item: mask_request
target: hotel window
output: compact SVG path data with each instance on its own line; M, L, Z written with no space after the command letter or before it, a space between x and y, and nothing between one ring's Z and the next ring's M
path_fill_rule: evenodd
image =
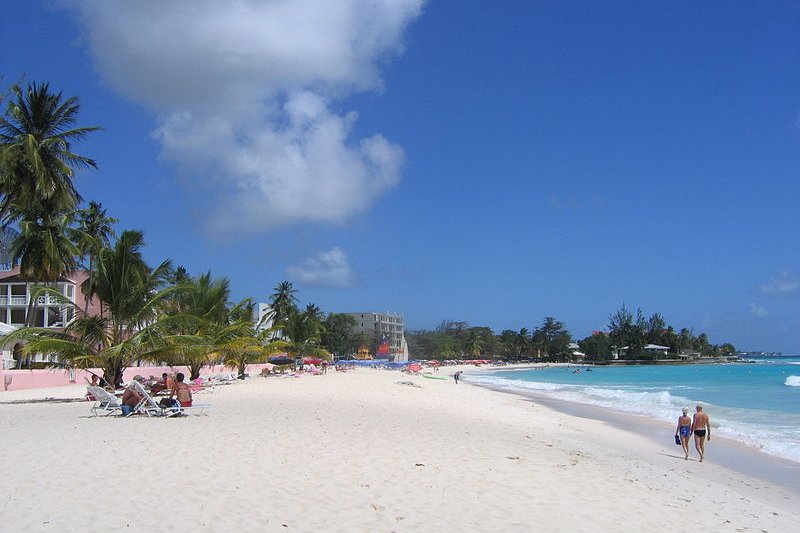
M11 315L10 319L12 325L23 325L25 322L26 313L26 309L11 309Z
M7 296L8 294L8 286L6 285L0 285L0 296Z
M11 286L11 295L14 296L26 296L27 294L26 289L26 285L22 284L14 284L12 285Z
M45 317L45 309L41 308L40 308L36 310L36 311L34 319L34 327L44 327L45 323L44 321Z
M56 307L47 307L47 325L50 327L63 327L63 321L61 315L61 309Z

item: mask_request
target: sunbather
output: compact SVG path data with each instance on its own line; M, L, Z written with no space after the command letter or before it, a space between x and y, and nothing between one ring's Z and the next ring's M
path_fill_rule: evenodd
M184 373L177 373L176 377L176 381L171 391L170 398L176 397L182 407L192 407L192 395L190 387L184 381Z
M166 390L170 390L170 380L167 373L162 373L162 380L158 381L151 387L150 392L154 395Z
M143 398L141 394L130 385L125 390L121 399L122 409L122 415L127 416L133 412L137 405L141 402ZM133 377L134 381L142 382L144 377L138 375Z

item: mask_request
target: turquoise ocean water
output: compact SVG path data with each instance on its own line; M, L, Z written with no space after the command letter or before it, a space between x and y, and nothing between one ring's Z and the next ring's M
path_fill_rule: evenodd
M682 407L687 405L692 413L696 404L701 403L710 417L715 434L737 440L756 447L769 454L800 462L800 357L757 360L753 363L695 365L594 367L580 367L580 373L574 373L575 368L553 367L541 369L483 371L469 374L469 382L511 392L540 394L556 399L598 406L614 411L633 412L655 419L675 423Z

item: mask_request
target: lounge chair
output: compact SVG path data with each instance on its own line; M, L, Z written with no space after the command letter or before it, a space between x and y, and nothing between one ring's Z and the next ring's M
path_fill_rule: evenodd
M198 404L191 407L184 407L178 406L165 408L155 401L151 395L146 390L142 384L134 380L131 384L143 397L142 401L137 405L136 412L140 412L149 416L165 416L169 417L184 414L203 414L213 407L210 405L204 405Z
M161 406L150 394L141 383L135 380L132 380L129 385L133 389L141 395L142 399L134 409L134 412L147 415L148 417L165 415L164 410Z
M100 416L101 412L104 416L108 416L118 412L122 413L122 405L117 397L103 388L98 386L91 386L87 386L87 391L94 397L95 402L90 411L96 416Z

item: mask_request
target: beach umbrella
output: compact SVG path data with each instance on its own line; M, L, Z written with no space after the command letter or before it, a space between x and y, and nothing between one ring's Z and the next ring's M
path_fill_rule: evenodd
M304 358L303 360L304 364L312 365L321 365L323 360L319 358Z
M284 356L277 356L269 359L269 362L276 365L281 366L285 365L294 364L294 359Z

